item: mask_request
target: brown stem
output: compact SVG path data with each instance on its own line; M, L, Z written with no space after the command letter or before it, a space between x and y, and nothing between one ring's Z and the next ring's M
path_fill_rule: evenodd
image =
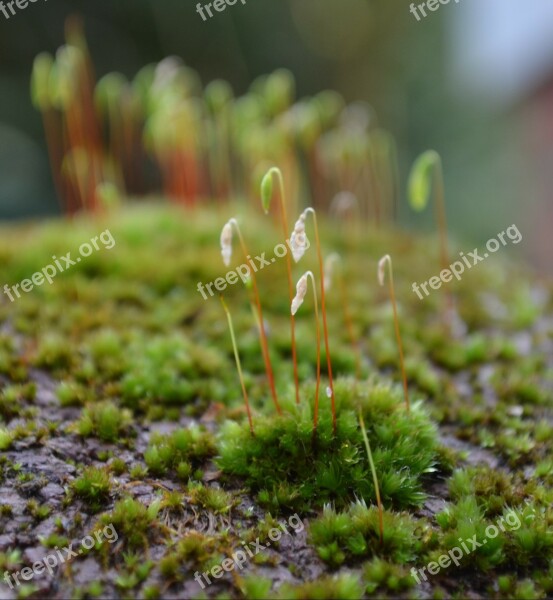
M259 320L259 326L262 350L268 379L274 404L279 415L281 415L282 411L279 404L274 381L274 377L271 364L268 344L265 331L263 315L256 277L253 269L250 269L250 273L252 284ZM240 229L236 220L231 218L230 222L234 225L238 235L242 251L247 260L249 253Z
M296 400L296 404L300 404L299 381L297 361L297 352L295 334L295 316L291 314L290 318L291 340L295 389ZM272 168L268 174L276 174L279 180L280 194L281 217L285 240L289 233L288 223L285 199L284 183L281 171L276 168ZM287 276L288 280L289 300L291 304L294 297L294 287L292 275L292 265L290 253L286 252L286 258Z
M325 349L327 360L327 367L329 379L329 386L331 398L333 425L333 433L336 434L337 425L336 420L335 402L333 381L331 359L329 347L325 297L324 284L324 267L321 250L317 219L315 210L312 208L307 208L305 212L311 212L313 216L316 242L321 282L320 281L321 291L321 306L323 322L323 326L325 345Z

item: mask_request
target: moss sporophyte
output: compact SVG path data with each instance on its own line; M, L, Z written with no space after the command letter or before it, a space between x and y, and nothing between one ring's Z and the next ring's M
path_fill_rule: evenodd
M311 206L303 211L296 223L290 239L293 250L294 261L298 262L302 257L306 248L305 222L308 214L312 214L314 224L315 238L319 268L321 300L321 307L325 347L327 362L327 368L329 381L327 391L327 396L331 399L333 430L336 434L336 412L331 358L329 346L329 341L327 320L324 281L324 262L322 256L316 212Z
M262 307L256 277L254 270L250 270L249 274L251 281L254 299L257 312L258 324L257 322L260 337L261 345L266 371L271 393L277 412L281 414L281 409L278 400L269 350L265 328ZM225 266L229 265L232 252L232 227L236 229L243 254L246 260L250 256L239 226L237 220L233 218L224 225L221 235L221 252Z
M273 178L277 177L279 185L279 196L281 211L281 219L284 236L286 237L289 232L286 205L285 192L282 173L277 167L272 167L266 174L261 183L261 199L263 208L266 214L269 212L273 194ZM297 352L295 340L295 319L293 311L290 316L292 358L296 400L298 405L300 401L298 370L297 363ZM287 251L286 258L287 280L290 304L292 303L293 293L292 265L289 253Z

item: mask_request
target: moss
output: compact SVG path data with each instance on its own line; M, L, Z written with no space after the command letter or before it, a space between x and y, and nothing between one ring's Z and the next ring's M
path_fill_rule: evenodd
M216 451L214 438L209 432L197 426L186 429L178 429L168 436L157 434L151 436L150 443L144 454L144 458L149 471L153 474L158 475L164 474L171 470L179 470L179 477L184 478L190 471L192 462L197 464L214 455Z
M116 503L112 511L103 515L100 519L100 523L104 525L113 525L124 546L130 550L145 550L148 546L148 540L161 534L161 527L156 518L161 505L160 501L154 501L147 507L140 502L129 497L121 500Z
M277 597L283 600L331 600L338 598L345 600L357 600L363 597L363 587L358 577L353 574L343 574L334 576L325 576L315 581L295 586L288 584L284 584L280 589Z
M77 496L83 499L89 506L92 510L97 511L108 500L111 488L111 484L109 474L107 470L94 467L88 467L83 472L81 476L72 483L72 488Z
M516 484L513 476L501 471L482 466L454 471L448 484L451 495L454 499L458 499L474 495L479 505L483 510L486 517L501 514L505 505L518 506L522 503L526 495L522 483Z
M74 356L71 348L67 343L63 336L51 333L44 336L38 346L32 363L37 367L55 371L68 370L74 363Z
M26 503L25 511L29 513L36 521L41 521L47 518L50 514L52 509L46 505L40 505L36 500L32 499Z
M117 576L118 590L72 586L60 570L60 589L79 598L110 593L154 598L179 594L193 572L215 564L246 541L262 538L292 508L311 524L308 541L281 542L250 560L248 576L225 577L210 595L289 598L451 596L540 597L551 593L552 429L550 415L552 372L546 350L552 338L545 318L537 312L533 284L511 267L484 267L455 285L459 310L470 333L452 341L439 324L439 296L421 302L402 287L406 282L428 279L428 242L383 230L346 243L320 219L327 253L331 247L346 249L352 317L363 349L363 373L372 377L353 383L354 359L337 294L327 298L329 332L335 370L339 431L333 440L328 400L322 387L320 432L314 445L311 438L315 350L312 314L297 314L301 406L293 403L285 269L260 274L260 286L283 417L275 416L267 388L255 322L240 285L228 291L254 417L255 439L249 435L232 353L218 302L204 301L194 290L197 281L211 281L221 275L217 222L200 210L194 223L169 209L138 207L110 217L110 227L117 240L117 253L98 255L90 268L77 269L9 305L0 304L0 319L23 335L0 334L0 448L0 480L25 496L23 512L7 503L1 508L2 528L14 517L18 536L29 536L50 507L52 513L44 523L49 548L81 537L90 517L78 512L68 522L63 510L108 511L92 521L114 525L120 536L117 544L91 550L102 562L106 579ZM35 230L26 248L8 231L1 241L7 280L16 282L43 265L43 257L94 235L97 224L76 217L69 228L55 222ZM47 482L16 453L43 453L62 447L60 438L73 432L98 439L76 442L80 464L67 460L79 475L59 508L33 499ZM412 410L409 420L403 409L393 324L386 296L366 279L367 264L386 251L394 254ZM481 535L512 508L521 516L521 526L463 558L460 567L433 576L425 588L414 590L409 566L421 567L474 534ZM372 479L355 414L361 404L385 504L385 543L381 547ZM264 249L278 237L266 222L245 218L253 249ZM59 404L46 406L30 378L36 378L42 391L43 369L54 382ZM285 580L287 567L299 585L272 586L275 566ZM321 579L305 583L312 571L303 564L317 553ZM21 560L0 555L1 570L18 571ZM314 256L305 256L305 268L316 268ZM466 466L482 459L498 467ZM490 312L484 297L505 310ZM451 501L434 519L437 502ZM121 489L137 497L116 500ZM438 445L436 421L447 447ZM66 419L78 419L75 427L65 427ZM259 504L270 508L271 514L261 514ZM135 557L144 556L142 570ZM534 328L520 333L530 321Z
M253 600L264 600L267 598L271 597L270 594L272 586L272 582L270 579L255 575L251 575L240 579L239 586L240 590L244 597Z
M311 409L305 402L299 406L287 402L283 416L277 415L255 422L255 435L251 436L247 424L239 425L231 422L224 425L219 440L219 464L224 471L243 477L253 490L259 492L260 500L274 506L303 507L307 502L318 507L331 500L344 505L356 497L370 500L376 497L361 434L353 408L358 405L362 406L384 503L400 507L420 504L424 498L420 476L435 469L437 444L434 427L420 405L416 402L410 415L406 413L399 393L388 386L376 383L357 384L348 380L336 380L335 391L339 417L336 438L332 432L331 414L327 403L322 404L318 431L314 440Z
M107 401L96 404L90 404L84 409L81 417L77 424L77 429L80 435L84 437L88 437L93 435L106 442L113 442L117 440L124 434L129 432L128 427L132 421L130 412L126 410L118 408L114 403Z
M116 457L111 460L109 467L110 471L115 475L121 475L127 471L127 465L120 457Z
M81 406L92 400L90 391L83 385L73 382L66 382L61 383L55 391L61 406L65 407L72 406Z
M233 495L219 488L206 486L199 484L194 484L189 487L189 491L191 498L191 502L211 511L216 514L224 514L229 512L235 502Z
M12 432L4 428L0 428L0 450L7 450L11 445L13 441L14 437Z
M363 566L363 579L366 585L365 590L369 595L373 595L378 591L381 595L384 591L396 595L415 586L414 579L406 568L380 558L376 557Z
M309 527L310 539L315 546L321 559L334 567L340 566L346 559L350 564L352 559L373 556L386 557L400 564L412 561L422 548L423 528L406 514L394 514L387 511L384 514L384 533L382 543L380 539L378 510L375 506L369 507L358 501L350 506L347 511L338 513L328 506L324 508L322 516L312 522Z
M0 394L0 414L4 419L8 421L15 417L24 416L30 416L30 412L25 410L24 403L33 401L36 394L36 384L32 382L24 384L16 385L9 385L4 388Z

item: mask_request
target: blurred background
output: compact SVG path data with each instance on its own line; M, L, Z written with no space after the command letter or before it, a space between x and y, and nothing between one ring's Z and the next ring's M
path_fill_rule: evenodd
M328 88L338 90L348 101L363 100L374 106L380 124L397 139L402 192L412 162L419 153L431 147L441 152L445 169L449 226L457 238L480 244L515 222L523 235L523 243L516 248L542 272L552 273L553 183L553 3L544 0L468 0L452 1L417 22L405 0L247 0L245 6L240 2L204 22L196 10L196 0L39 0L7 19L0 13L0 218L4 220L38 218L60 214L50 171L41 117L31 104L29 82L34 57L43 50L53 54L64 41L64 23L69 14L81 15L97 77L116 70L131 78L145 65L175 54L198 72L204 84L218 77L230 81L237 95L244 93L255 77L285 66L296 76L298 96L311 95ZM404 200L400 208L399 220L422 229L432 229L432 215L412 215Z

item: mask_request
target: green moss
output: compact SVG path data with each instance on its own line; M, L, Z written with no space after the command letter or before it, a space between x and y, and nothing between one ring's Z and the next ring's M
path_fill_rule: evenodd
M343 574L334 576L325 576L315 581L295 586L289 584L285 584L280 588L277 598L284 600L332 600L339 598L342 600L357 600L363 598L363 587L358 577L353 574Z
M144 458L149 471L156 475L166 474L169 470L177 470L180 478L190 475L191 463L198 463L214 455L216 451L214 438L209 432L197 426L193 426L187 429L178 429L168 436L154 433L151 437L149 446L144 453Z
M94 467L89 467L84 470L81 476L72 483L72 488L77 496L81 498L96 512L106 502L109 497L111 486L108 470Z
M36 350L36 354L32 363L37 367L54 371L65 370L69 369L74 363L74 355L70 345L67 344L67 340L62 336L58 334L50 333L43 337Z
M369 595L373 595L378 589L379 593L386 592L393 594L397 594L415 586L414 579L406 568L380 558L376 557L363 566L363 579L366 584L366 591Z
M368 507L362 502L358 501L350 506L346 512L338 513L328 506L326 506L321 517L311 522L309 529L310 538L322 560L334 567L340 566L344 561L364 557L377 556L386 557L400 564L413 560L422 547L423 530L418 523L406 514L394 514L387 511L384 514L384 534L382 544L380 540L378 509L374 506Z
M84 409L81 417L77 424L77 429L80 435L84 437L88 437L93 435L106 442L112 442L116 441L123 435L128 432L128 427L132 421L130 411L123 409L119 409L113 402L107 401L96 404L90 404Z
M12 432L4 428L0 428L0 450L7 450L11 445L13 441L14 437Z
M56 394L61 406L65 407L70 406L82 406L88 401L92 400L90 391L83 385L73 382L63 382L57 387Z
M448 483L450 492L454 500L474 495L479 505L483 510L486 517L501 514L505 505L518 506L523 502L525 495L522 484L516 484L513 477L505 472L483 466L455 471Z
M50 514L52 509L46 505L40 505L36 500L32 499L26 502L25 511L32 515L33 518L38 521L41 521L47 518Z
M160 535L161 531L161 527L156 518L162 502L157 500L153 502L147 507L140 502L131 498L124 498L116 503L112 511L103 515L100 519L100 524L107 525L113 524L119 538L127 549L132 550L143 550L149 546L148 540Z
M90 516L77 513L69 524L60 510L83 503L88 511L105 509L116 490L108 482L122 476L121 488L131 493L157 483L174 491L159 493L150 510L135 499L120 500L98 523L114 523L121 541L94 549L107 573L116 573L120 596L161 597L177 593L195 570L204 570L235 551L240 542L265 536L292 507L312 524L306 549L301 539L292 551L302 553L296 564L290 564L288 542L252 558L249 568L258 576L225 578L221 597L461 597L472 593L490 597L540 597L552 593L551 506L553 502L551 456L553 450L550 401L553 373L545 349L551 339L546 320L537 311L532 285L516 269L483 266L455 286L460 314L471 333L451 341L438 319L441 301L438 294L421 302L408 289L411 281L428 279L428 242L382 230L347 243L321 219L325 254L333 248L343 250L354 324L363 350L363 373L380 369L387 379L354 382L353 352L343 322L339 293L326 298L337 399L339 434L333 440L328 401L322 385L320 430L315 444L311 440L315 346L312 313L299 313L297 320L301 405L297 409L291 397L292 374L285 269L277 267L259 276L276 381L285 416L275 416L264 376L263 355L248 302L240 285L228 291L254 416L255 438L250 437L223 316L217 301L205 301L194 291L197 281L211 281L223 273L218 249L219 223L200 209L194 224L170 209L135 208L109 217L117 252L98 254L88 266L70 272L10 305L0 304L0 320L23 334L23 345L5 333L0 334L0 375L10 383L0 392L0 449L44 453L53 438L72 432L63 426L65 417L84 407L75 431L111 444L87 443L101 469L76 465L78 477L59 510L53 506L26 499L22 513L7 504L0 509L3 521L16 517L20 536L30 536L34 521L41 520L52 506L55 536L46 539L50 547L80 538ZM96 233L97 224L76 218L69 227L54 223L35 230L24 248L11 231L1 244L7 281L17 281L43 266L44 257L76 246ZM367 264L385 252L393 253L397 270L399 308L413 412L407 419L400 390L387 382L400 383L396 342L387 297L366 278ZM521 525L464 557L459 568L445 570L415 591L409 568L420 567L458 545L465 536L479 535L514 508L521 516ZM356 416L358 403L362 405L385 506L385 543L380 545L374 490ZM22 460L24 468L0 452L0 480L26 495L46 482ZM28 366L48 371L55 385L64 418L47 424L30 378L45 376ZM273 568L288 569L298 582L311 577L302 554L325 559L317 564L326 572L317 580L299 585L271 586ZM260 252L278 239L267 222L243 217L251 249ZM60 582L77 598L101 594L101 589L71 587L62 573ZM466 467L465 458L491 460L496 456L502 468ZM534 323L534 329L524 335L529 348L521 348L513 333L521 324ZM198 522L216 523L208 534L180 521L198 513ZM21 569L20 559L0 554L0 571ZM438 446L436 431L426 411L439 423L448 447ZM452 501L435 519L430 515L439 499ZM489 297L506 310L495 315L481 298ZM147 434L163 421L163 430L176 425L179 429L169 434ZM314 255L305 256L305 268L317 268ZM180 428L198 418L206 427ZM259 503L271 508L271 514L259 515ZM442 476L455 468L446 488ZM225 470L215 474L212 458ZM142 571L136 557L146 556ZM424 506L426 491L433 500ZM351 503L359 499L355 515Z
M272 582L270 579L259 576L252 575L240 579L239 588L244 597L253 600L264 600L270 597L270 593L272 586Z
M286 405L282 416L275 415L254 421L255 436L251 435L246 424L225 423L220 434L218 463L225 472L243 477L253 490L259 493L260 500L275 506L300 507L306 504L320 506L329 501L336 501L343 505L357 497L371 501L375 496L362 436L353 408L358 405L362 407L384 503L400 507L420 504L424 498L421 476L434 470L437 445L434 428L419 403L415 403L410 415L406 413L401 396L397 390L378 383L357 383L347 380L337 380L335 387L338 417L337 437L333 436L329 403L322 401L318 431L314 440L311 409L305 402L298 407L290 401ZM306 387L307 395L313 388Z
M220 488L205 486L201 484L194 484L188 487L192 503L198 504L202 507L211 511L216 514L224 514L229 512L235 502L233 495Z

